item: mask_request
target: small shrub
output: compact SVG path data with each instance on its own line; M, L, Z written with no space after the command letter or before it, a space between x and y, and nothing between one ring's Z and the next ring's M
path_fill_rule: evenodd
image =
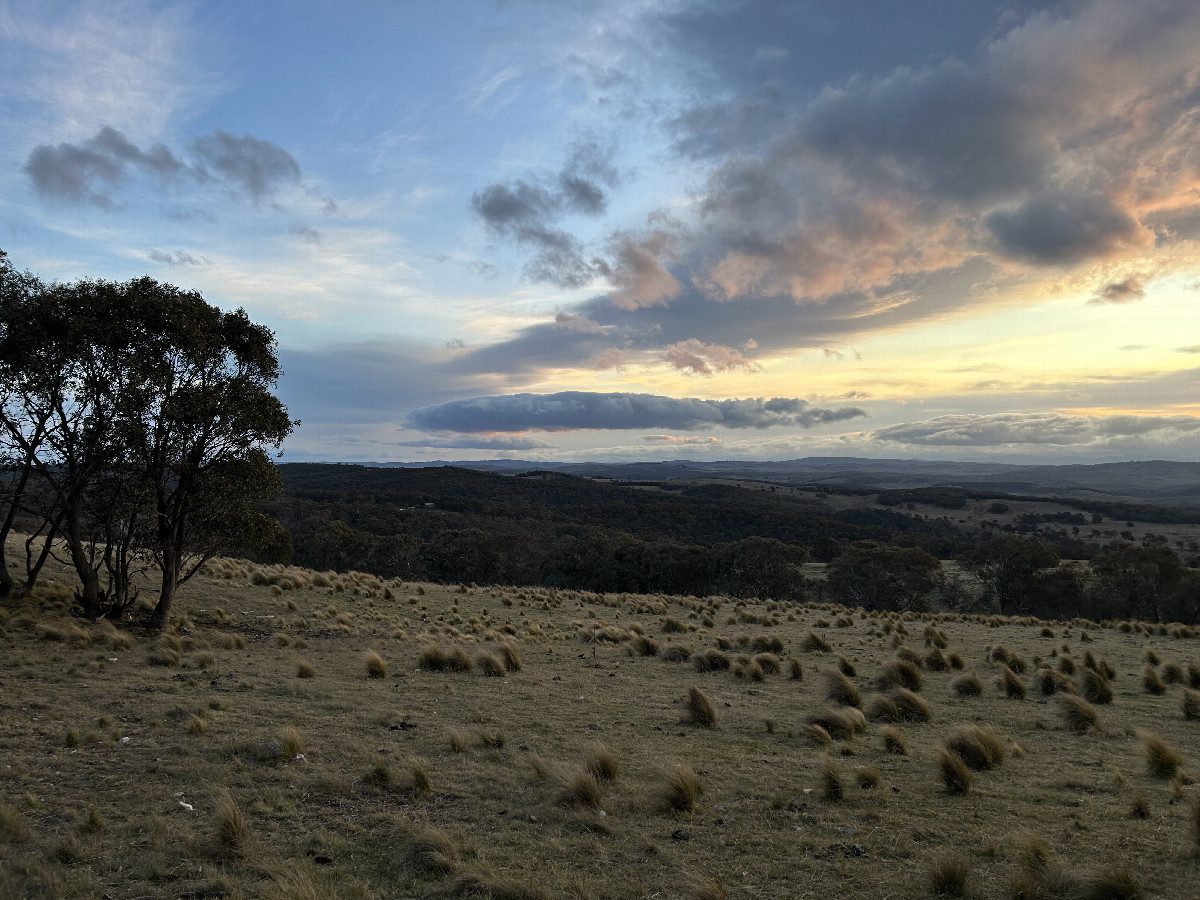
M879 730L881 738L884 747L887 752L899 755L907 755L907 748L903 737L899 730L891 726L885 726Z
M1070 693L1062 693L1055 699L1059 713L1068 730L1075 732L1084 732L1094 730L1098 727L1098 716L1094 707L1081 697Z
M822 793L826 800L833 801L839 801L845 797L845 786L841 773L832 757L824 755L820 764L820 773L822 789Z
M1149 774L1155 777L1165 779L1174 776L1183 761L1180 753L1160 736L1152 732L1142 732L1140 735L1146 755Z
M934 858L929 870L928 881L931 894L935 896L952 897L966 897L970 873L969 860L957 851L944 851Z
M702 792L702 785L699 777L692 767L682 763L665 773L658 792L658 806L663 812L677 811L686 812L694 809Z
M971 773L964 761L957 753L943 747L939 752L938 763L944 786L949 793L959 795L968 793L971 786Z
M1142 681L1143 688L1146 693L1154 695L1161 695L1165 693L1166 687L1153 666L1148 664L1143 668Z
M707 728L716 728L716 713L712 704L698 687L693 686L689 689L685 704L686 714L683 722Z
M379 654L374 651L366 651L363 656L363 661L368 679L381 679L387 676L387 663Z
M956 697L981 696L983 689L982 682L976 673L973 672L956 677L950 682L950 688Z
M844 706L860 707L862 702L860 693L855 685L840 671L832 671L826 674L826 683L825 698L826 702Z

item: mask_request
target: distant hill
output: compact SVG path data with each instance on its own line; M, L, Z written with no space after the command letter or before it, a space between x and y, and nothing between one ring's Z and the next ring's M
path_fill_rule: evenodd
M623 481L655 481L709 479L752 480L791 485L809 485L876 490L945 486L967 489L1102 501L1200 507L1200 463L1161 461L1138 461L1084 465L1034 465L840 457L819 457L782 461L702 461L682 460L628 463L555 463L520 460L490 460L452 463L457 467L503 473L542 470ZM367 465L412 468L446 464L442 463L380 463Z

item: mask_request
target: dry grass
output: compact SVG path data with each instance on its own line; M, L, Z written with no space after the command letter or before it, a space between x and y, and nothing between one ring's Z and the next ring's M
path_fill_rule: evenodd
M937 897L966 897L970 879L970 864L968 859L957 851L943 851L933 858L927 878L930 895Z
M663 774L657 795L658 807L662 812L686 812L694 810L703 791L699 775L690 765L680 764L670 769Z
M983 683L975 671L958 676L951 681L950 688L953 694L958 697L977 697L983 694Z
M1000 673L998 679L998 685L1008 699L1016 699L1023 700L1026 696L1026 686L1014 670L1007 665L1002 663L1000 667Z
M1181 695L1181 704L1183 719L1190 721L1200 721L1200 692L1183 687Z
M363 654L363 662L368 679L382 679L386 677L387 673L387 663L377 652L369 650Z
M834 671L826 672L825 679L825 693L824 698L827 703L858 708L862 705L861 695L857 687L840 671Z
M907 746L902 734L899 730L891 726L884 726L880 731L880 736L884 749L889 753L899 755L907 755Z
M1084 668L1078 679L1077 690L1084 699L1091 703L1102 705L1112 703L1113 693L1108 677L1101 671L1090 668Z
M1003 763L1005 756L1005 745L992 729L971 725L958 727L945 741L944 746L972 769L983 771L998 767Z
M600 809L602 798L602 793L599 781L587 768L579 767L570 770L563 776L560 795L560 802L569 805L573 805L583 809L596 810Z
M921 671L918 665L909 660L898 658L886 663L877 679L877 683L883 690L892 687L902 687L915 692L920 692L922 685L922 678Z
M846 793L844 780L836 763L830 755L824 755L819 765L819 771L823 797L827 800L832 802L844 799Z
M885 721L893 723L922 723L930 721L931 715L929 704L918 694L898 686L883 694L872 695L867 704L866 715L870 721Z
M1149 774L1154 777L1164 779L1173 777L1183 761L1181 754L1158 734L1148 731L1144 731L1139 734L1144 750Z
M685 710L684 723L712 729L716 727L716 712L711 702L704 693L700 691L698 687L692 685L689 689L685 702Z
M620 766L618 757L610 748L601 743L596 743L592 747L584 763L586 769L600 782L612 782L616 780L619 774Z
M805 724L818 726L833 738L840 740L847 740L866 729L866 722L864 714L856 709L847 707L823 709L811 714L806 718Z
M1061 719L1069 731L1080 733L1096 730L1098 726L1098 714L1094 707L1081 697L1068 693L1058 695L1056 699L1056 706Z
M1166 687L1155 668L1151 665L1147 664L1143 669L1142 680L1143 689L1146 693L1154 695L1161 695L1165 693Z
M228 791L222 791L217 798L215 806L216 833L218 844L224 849L237 853L245 850L250 841L250 828L249 821L237 803Z
M938 765L943 783L948 793L958 795L966 794L970 791L972 780L970 771L963 759L956 752L942 747L938 754Z

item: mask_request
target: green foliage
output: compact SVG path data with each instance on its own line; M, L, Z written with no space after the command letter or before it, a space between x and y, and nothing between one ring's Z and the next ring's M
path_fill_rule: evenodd
M928 597L941 581L940 561L922 549L890 546L872 542L860 542L852 546L826 566L826 591L835 602L871 609L907 611L928 609Z

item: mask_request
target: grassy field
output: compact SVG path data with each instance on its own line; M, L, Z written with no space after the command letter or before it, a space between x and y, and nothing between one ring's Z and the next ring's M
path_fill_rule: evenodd
M836 608L741 601L422 585L219 561L181 591L173 628L162 636L69 618L69 579L60 571L27 603L0 609L0 897L255 897L904 898L940 895L997 898L1196 897L1200 891L1200 693L1200 641L1190 629L953 616L897 617Z

